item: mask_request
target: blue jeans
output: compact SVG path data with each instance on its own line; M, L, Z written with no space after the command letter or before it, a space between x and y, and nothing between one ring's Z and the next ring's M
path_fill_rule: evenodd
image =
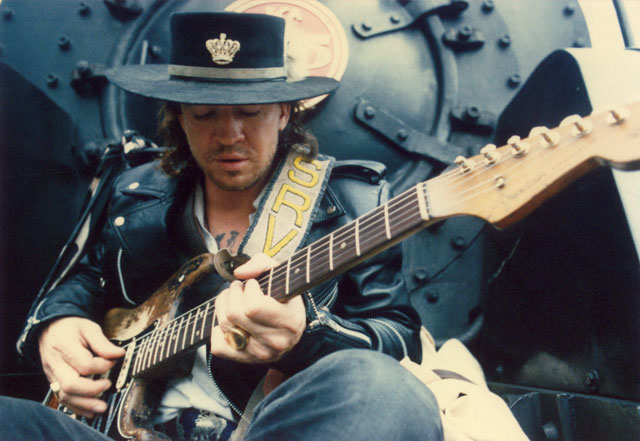
M442 428L437 404L430 390L389 356L368 350L345 350L326 356L310 367L292 377L269 394L258 406L245 437L245 441L321 440L442 441ZM0 440L22 439L35 441L102 440L110 439L61 413L46 408L38 403L10 398L0 397Z

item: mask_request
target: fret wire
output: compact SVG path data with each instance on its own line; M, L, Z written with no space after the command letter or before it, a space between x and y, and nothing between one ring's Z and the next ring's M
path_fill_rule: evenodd
M358 218L356 219L355 230L355 238L356 252L356 256L358 256L358 258L361 254L359 238L359 224L360 218Z
M196 322L198 319L198 311L196 311L196 314L193 320L193 323L191 323L191 342L190 340L189 345L190 347L193 343L194 338L195 340L196 334Z
M392 238L391 237L391 233L390 230L389 221L388 206L385 202L384 207L384 212L385 230L387 238L388 239Z
M163 327L158 327L158 332L156 340L156 343L154 348L152 360L154 364L157 362L158 352L159 348L161 353L161 350L162 344L161 344L163 333Z
M290 267L291 259L287 259L286 264L287 262L286 279L286 283L285 294L288 295L289 293L289 289L290 271Z
M203 313L204 316L202 320L202 324L200 333L200 337L201 339L204 337L205 333L206 316L208 311L209 304L207 303Z
M150 339L149 345L147 347L147 354L146 354L144 367L147 368L151 363L151 359L153 355L153 349L156 343L157 331L157 326L152 333Z
M176 322L177 326L177 331L178 331L175 336L174 343L173 353L174 355L178 353L178 343L180 339L180 332L183 325L183 318L179 318Z
M329 265L330 271L333 271L333 240L334 236L332 232L329 237Z
M164 357L163 355L162 359L168 359L169 357L172 339L172 337L175 338L173 332L173 331L175 327L175 322L173 321L172 320L167 328L167 338L165 344L164 353Z
M311 251L312 245L309 245L307 248L306 270L306 283L308 284L310 281L310 263Z
M188 317L183 329L183 339L181 347L182 347L183 350L186 346L186 339L188 332L189 322L191 321L192 315L192 311L190 311L187 317Z

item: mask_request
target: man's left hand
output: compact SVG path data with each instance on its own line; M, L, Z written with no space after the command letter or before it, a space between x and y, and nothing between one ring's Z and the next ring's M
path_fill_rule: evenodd
M229 288L221 292L216 299L215 307L218 320L212 331L211 344L212 355L247 363L267 363L279 360L298 343L306 327L306 317L305 308L301 297L297 296L285 302L280 302L264 294L255 278L276 264L274 260L261 253L235 270L233 275L246 282L234 281ZM232 327L238 327L245 331L249 336L246 346L241 350L233 349L225 340L224 332Z

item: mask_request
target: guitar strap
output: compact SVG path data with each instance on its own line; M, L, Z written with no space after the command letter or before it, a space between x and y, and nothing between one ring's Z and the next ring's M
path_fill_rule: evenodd
M320 155L312 160L292 151L284 159L268 185L245 237L239 248L240 253L250 256L263 253L279 261L287 259L303 244L315 213L325 191L329 176L335 161L332 157Z

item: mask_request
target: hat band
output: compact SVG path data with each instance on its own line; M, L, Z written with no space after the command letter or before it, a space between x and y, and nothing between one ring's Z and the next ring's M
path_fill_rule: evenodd
M216 68L192 66L177 65L169 64L168 71L170 75L198 78L214 79L231 80L235 79L248 80L271 79L286 77L286 71L284 67L261 68Z

